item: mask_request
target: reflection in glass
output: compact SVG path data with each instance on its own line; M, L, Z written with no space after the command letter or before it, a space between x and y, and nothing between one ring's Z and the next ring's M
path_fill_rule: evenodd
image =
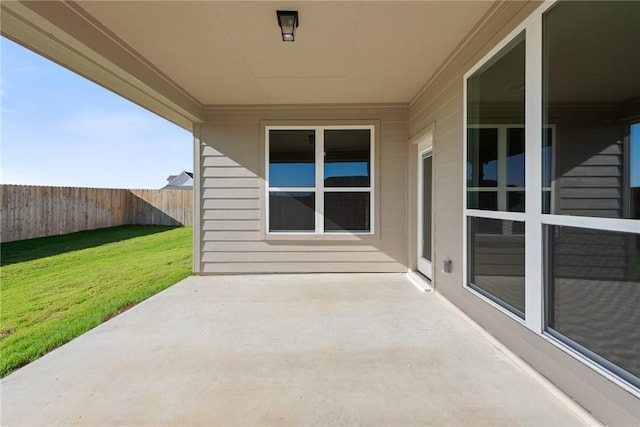
M302 188L315 186L315 130L269 130L269 187L287 188L286 187Z
M545 126L555 125L556 131L553 151L542 155L545 162L544 170L552 170L553 192L545 206L551 214L617 218L639 218L637 189L632 178L639 161L632 158L634 127L640 117L640 70L638 18L640 14L640 1L615 2L602 1L584 2L558 2L543 15L543 82L545 86L543 104ZM571 37L567 36L567 28L571 28Z
M511 212L525 212L525 195L524 191L509 191L507 194L507 198L508 210Z
M525 159L524 128L507 128L507 160L506 164L507 170L507 187L525 187Z
M315 192L269 192L269 232L289 232L302 231L313 232L315 229Z
M324 223L325 231L348 231L357 232L370 231L370 192L326 192L324 195Z
M604 364L636 385L640 384L640 288L640 234L592 230L572 227L546 226L549 272L546 285L547 303L547 326L554 332L569 339L578 350L595 353L609 363ZM632 374L636 377L623 373L619 368Z
M468 166L467 173L468 187L497 187L498 171L498 130L495 128L474 128L469 130L468 154Z
M325 130L324 135L324 183L325 187L370 187L370 159L371 155L370 150L371 133L370 129L356 130L350 129L348 130Z
M468 285L524 319L525 303L525 281L524 222L468 217L469 264Z
M525 36L524 32L517 36L491 59L471 75L467 80L467 174L468 208L507 211L523 211L525 205L509 203L507 189L511 187L524 187L524 142L525 62ZM479 188L496 188L495 196L476 194ZM496 203L487 199L495 197Z
M491 210L498 210L498 204L497 191L468 191L467 196L467 204L470 209Z
M431 247L432 243L432 176L433 166L432 161L433 157L429 155L422 158L422 207L421 211L422 221L422 257L427 260L431 261L432 259Z
M467 95L468 100L467 111L467 125L471 126L505 124L518 125L524 126L525 64L525 33L522 32L492 58L467 79Z
M542 151L542 213L548 214L551 213L552 207L552 191L553 179L552 168L553 153L552 130L548 128L543 130Z
M635 123L630 128L630 152L629 159L630 181L630 217L636 219L640 218L640 123Z

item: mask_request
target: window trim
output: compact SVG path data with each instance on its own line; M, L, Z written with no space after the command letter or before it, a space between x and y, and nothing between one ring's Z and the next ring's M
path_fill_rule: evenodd
M543 238L545 225L563 225L598 230L640 233L640 220L634 219L572 216L542 213L542 164L541 136L538 131L543 127L543 30L542 26L543 14L556 4L558 0L546 0L468 70L463 76L462 88L463 94L463 111L461 124L463 140L462 159L463 165L462 219L462 288L506 316L521 324L538 336L635 396L640 396L640 389L609 368L563 341L571 338L553 335L546 326L545 314L546 308L545 296L544 265L545 252ZM524 30L525 34L525 210L518 218L515 213L467 209L467 151L468 79ZM525 319L521 319L499 304L467 285L469 253L467 218L471 216L495 219L525 220ZM556 132L554 128L552 144L555 153L556 147Z
M377 217L377 198L379 185L377 179L377 152L376 148L379 123L374 123L360 122L353 124L333 124L280 124L262 123L264 141L263 160L264 173L263 210L263 225L261 234L265 240L303 240L307 239L316 240L379 240ZM270 130L314 130L316 137L315 142L315 187L269 187L269 134ZM370 174L368 187L325 187L323 178L324 170L324 130L370 130ZM269 231L269 193L275 191L300 191L313 192L315 196L315 230L307 232L297 231ZM339 192L369 192L369 231L324 231L324 194Z

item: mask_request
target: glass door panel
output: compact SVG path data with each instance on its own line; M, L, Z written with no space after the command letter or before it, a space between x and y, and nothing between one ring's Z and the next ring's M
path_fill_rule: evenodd
M432 157L430 149L420 151L419 176L419 204L418 251L418 270L428 278L432 280Z

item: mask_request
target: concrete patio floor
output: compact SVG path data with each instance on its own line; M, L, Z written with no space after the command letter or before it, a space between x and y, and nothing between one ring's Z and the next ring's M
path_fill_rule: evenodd
M190 277L1 380L2 425L233 425L256 426L341 425L432 426L478 425L493 426L569 426L590 424L595 421L544 387L434 293L420 293L403 274L325 274L317 275L273 275Z

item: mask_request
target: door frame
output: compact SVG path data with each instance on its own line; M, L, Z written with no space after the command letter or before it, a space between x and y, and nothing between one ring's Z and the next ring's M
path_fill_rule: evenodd
M417 169L417 232L417 270L433 282L433 256L434 252L433 237L434 224L433 217L433 191L434 187L433 182L433 133L430 132L418 142ZM431 207L431 260L428 261L422 257L423 215L423 157L424 153L432 158L431 189L432 200Z

